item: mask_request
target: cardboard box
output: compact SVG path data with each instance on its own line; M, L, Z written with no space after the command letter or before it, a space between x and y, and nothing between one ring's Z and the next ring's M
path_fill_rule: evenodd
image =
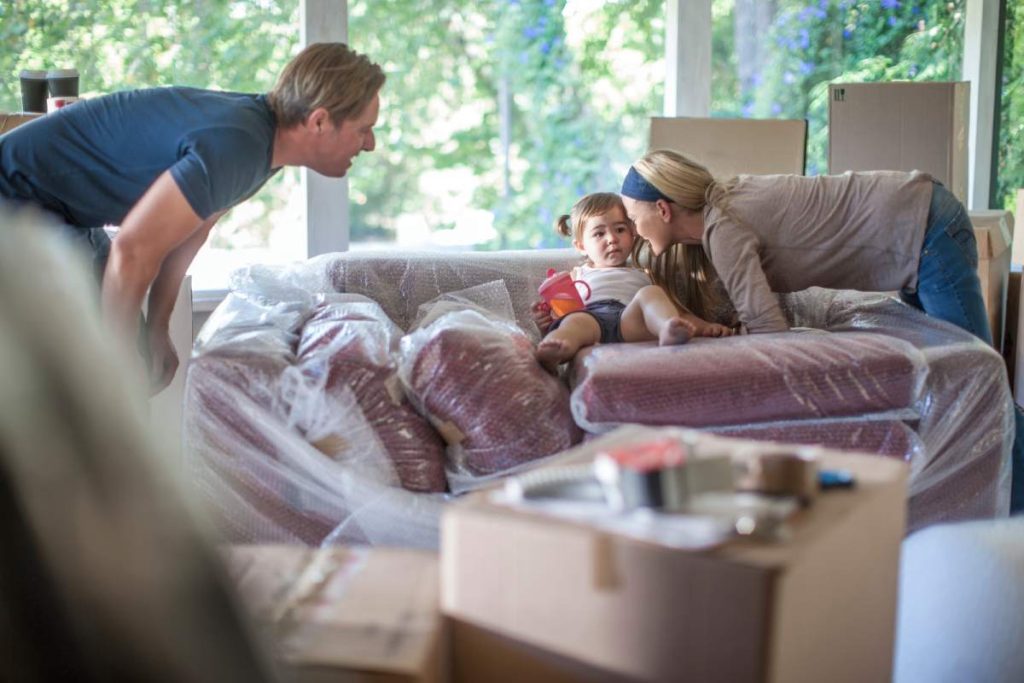
M966 205L968 184L969 82L889 82L885 83L835 83L829 85L829 174L839 174L849 170L919 170L932 174Z
M442 523L442 610L456 622L473 627L470 635L495 634L616 676L645 680L700 681L886 681L891 677L899 554L906 518L906 464L886 458L822 451L824 466L848 469L857 477L856 489L825 494L794 522L790 540L776 543L735 542L704 552L678 550L600 530L586 525L499 504L485 491L446 507ZM627 427L583 445L558 458L556 464L590 461L598 451L632 439L681 434L683 430ZM701 436L701 444L742 454L736 448L759 449L766 445ZM456 671L466 668L459 629L454 636ZM517 651L505 644L505 657L513 657Z
M673 118L651 117L650 149L673 149L703 164L717 177L727 178L739 174L804 174L806 158L807 120L737 119L707 118Z
M1011 258L1011 247L1014 228L1014 218L1012 213L1000 210L986 210L982 211L970 211L969 216L974 228L979 256L978 273L995 349L1002 352L1006 326L1006 307Z
M0 134L6 133L16 127L41 116L40 114L10 113L0 113Z
M385 681L397 683L439 681L444 679L443 663L442 622L438 607L438 562L436 554L416 550L337 548L320 549L297 546L235 546L224 550L229 574L236 582L244 604L267 632L276 657L290 680L306 683Z

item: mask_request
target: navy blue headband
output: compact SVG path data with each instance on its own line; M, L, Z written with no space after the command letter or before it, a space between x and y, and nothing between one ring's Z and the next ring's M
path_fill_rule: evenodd
M622 195L639 201L654 202L661 199L671 203L672 200L647 181L631 166L623 181L621 192Z

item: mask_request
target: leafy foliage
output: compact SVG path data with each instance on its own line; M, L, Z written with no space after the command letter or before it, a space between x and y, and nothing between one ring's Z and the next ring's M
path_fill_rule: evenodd
M582 194L602 189L615 189L627 164L644 149L648 116L660 109L661 85L652 65L663 54L663 0L606 2L573 15L564 0L455 1L352 0L350 22L352 46L383 62L389 75L381 124L380 158L352 169L354 238L395 233L404 221L415 221L434 232L455 228L462 205L493 213L494 232L489 247L512 248L562 245L551 228L555 216L566 212ZM408 28L399 34L378 28L395 23ZM586 28L573 35L565 15Z
M1002 85L1002 112L999 135L998 177L996 187L997 205L1014 212L1017 190L1024 187L1024 150L1020 143L1024 129L1024 3L1008 2L1006 8L1006 28ZM1024 221L1024 217L1017 216L1017 222Z
M773 20L764 36L769 56L751 83L714 79L714 88L730 87L732 92L718 94L715 99L718 114L782 118L808 118L808 174L827 173L828 82L871 82L897 80L933 81L958 79L960 72L965 0L777 0ZM720 12L716 22L731 24L735 18L733 12ZM717 27L716 34L728 40L731 34Z

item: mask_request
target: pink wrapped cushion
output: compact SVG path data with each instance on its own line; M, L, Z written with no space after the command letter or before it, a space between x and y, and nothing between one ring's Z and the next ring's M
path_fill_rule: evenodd
M738 438L795 444L818 445L839 450L852 450L892 457L909 462L913 456L921 454L924 447L916 433L903 422L892 420L871 421L813 421L767 426L752 425L725 429L712 429L712 433Z
M606 425L621 423L707 427L775 421L861 415L910 408L916 399L924 372L919 354L909 343L879 334L852 332L836 333L794 332L715 339L696 339L683 346L661 347L650 344L599 345L578 355L574 367L576 378L572 401L575 418L587 431L599 431Z
M570 414L567 389L560 381L543 370L534 358L534 346L527 337L512 326L494 322L472 310L444 315L429 326L405 338L402 349L402 376L407 388L450 445L451 466L457 471L476 476L493 474L567 448L579 441L580 433Z
M422 492L443 492L448 487L444 471L445 444L428 422L414 410L402 392L395 363L388 351L398 339L399 331L386 319L373 315L375 304L341 304L321 307L303 328L298 348L298 365L302 373L313 376L325 375L323 391L329 396L348 389L353 393L361 411L390 457L404 489ZM347 435L334 435L339 449L348 447ZM327 438L316 444L322 450L331 451L333 439Z

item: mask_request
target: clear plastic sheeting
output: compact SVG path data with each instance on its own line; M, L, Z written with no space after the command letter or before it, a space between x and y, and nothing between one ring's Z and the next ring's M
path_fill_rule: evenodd
M449 444L449 481L455 491L473 488L474 477L492 475L568 448L579 441L580 433L570 414L567 387L544 370L535 359L533 343L513 324L491 318L474 309L447 312L402 340L400 375L407 390Z
M444 472L444 443L436 432L405 398L398 377L394 355L402 333L375 303L339 299L359 295L330 295L333 299L316 307L302 329L297 352L297 370L305 381L296 382L308 404L303 411L293 410L293 418L319 450L332 457L344 454L352 445L340 416L343 408L328 403L354 400L393 464L404 489L425 492L445 492L447 483Z
M385 544L436 548L442 495L417 494L400 488L400 479L430 490L443 490L442 443L427 423L399 402L382 420L378 412L388 390L386 350L397 343L397 333L375 303L339 299L337 295L317 296L296 307L248 295L229 297L210 321L229 320L225 327L205 326L190 367L186 391L186 453L193 478L224 539L236 542L277 542L311 544ZM361 367L357 376L348 375L348 381L332 381L331 372L347 363ZM419 449L409 445L416 435L415 419L423 437ZM290 318L277 315L281 310L294 311L313 306ZM314 358L317 345L323 350L322 361ZM375 352L384 344L383 357Z
M737 436L862 450L910 462L910 527L1007 513L1013 411L1001 357L964 331L928 317L887 296L815 289L782 297L792 325L809 331L723 339L698 339L679 347L604 344L583 355L575 366L573 398L534 362L532 344L539 336L529 312L548 268L566 270L580 261L575 250L459 253L354 252L326 255L286 267L253 266L234 273L233 291L200 332L189 374L186 413L190 460L205 496L233 540L313 543L358 542L434 546L444 494L416 492L437 490L443 473L450 492L487 484L511 472L534 466L556 449L572 426L563 412L571 406L576 424L593 433L621 423L686 425Z
M232 278L232 291L253 293L280 301L298 301L316 292L345 292L365 295L379 303L390 319L403 329L411 329L422 305L443 295L497 280L503 281L511 300L516 323L530 336L539 336L530 314L530 304L538 298L537 289L546 276L547 269L566 270L581 263L581 255L574 249L483 252L353 252L323 255L302 263L286 266L254 266L236 271Z
M910 529L941 521L1007 514L1010 452L1012 444L1012 408L1002 358L988 346L961 329L929 317L887 296L814 289L783 297L791 324L808 330L715 340L697 339L684 346L640 349L635 346L600 346L578 356L574 369L573 411L577 422L590 432L603 432L623 423L688 426L738 436L857 449L906 459L910 464Z

